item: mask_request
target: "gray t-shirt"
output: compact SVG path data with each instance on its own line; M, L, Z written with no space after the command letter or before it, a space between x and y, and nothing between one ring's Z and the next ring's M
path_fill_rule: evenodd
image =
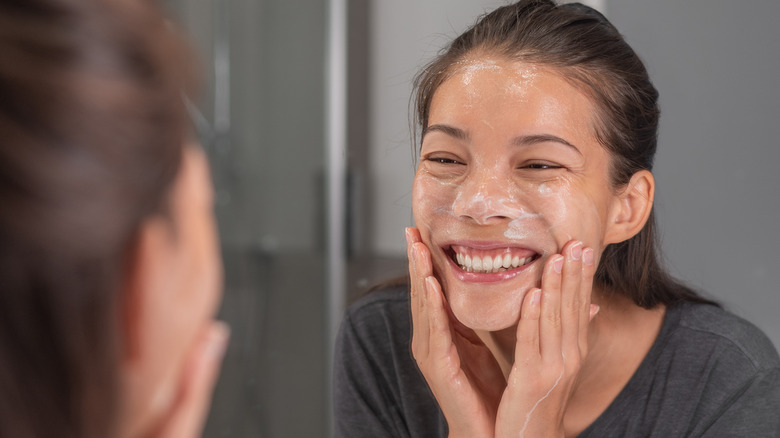
M668 309L658 338L634 375L609 407L579 436L592 438L617 437L780 437L780 358L769 339L754 325L715 306L702 304L682 303ZM404 288L391 288L371 293L351 306L344 317L336 345L334 371L334 398L336 437L411 437L430 438L447 436L446 421L410 353L411 323L408 291Z

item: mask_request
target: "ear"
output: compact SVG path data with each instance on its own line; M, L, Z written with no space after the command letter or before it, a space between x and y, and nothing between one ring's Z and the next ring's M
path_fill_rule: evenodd
M606 227L605 244L618 243L629 239L640 232L645 225L651 213L653 204L655 184L653 175L648 170L642 170L634 174L624 190L617 195L611 207Z

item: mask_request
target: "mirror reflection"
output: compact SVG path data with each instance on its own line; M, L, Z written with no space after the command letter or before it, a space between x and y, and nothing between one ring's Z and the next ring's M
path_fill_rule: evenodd
M427 142L415 143L408 125L413 76L456 36L468 28L483 13L506 4L502 1L344 2L345 33L346 132L342 203L334 207L328 198L330 93L331 3L298 1L206 1L194 3L168 0L171 13L188 31L201 53L206 86L196 105L202 142L211 163L227 285L220 317L232 325L232 337L205 436L325 436L331 428L329 361L335 323L328 307L335 292L346 305L360 299L373 285L408 274L403 228L416 224L426 245L439 241L432 230L451 231L457 227L428 213L415 198L443 199L441 208L452 207L458 194L412 189L424 184L419 170L440 181L451 171L429 168L429 148L454 139L444 129L426 132ZM653 170L654 209L668 273L757 326L777 345L780 329L772 314L778 303L768 268L779 260L765 233L780 214L772 189L778 182L771 166L778 157L771 132L777 94L772 77L775 60L737 47L755 47L769 53L778 33L767 19L775 5L761 12L727 4L656 2L652 5L633 0L587 2L606 15L644 62L660 95L659 147ZM576 230L559 225L547 246L540 244L530 253L511 254L508 269L516 259L543 266L550 256L567 248L569 234L600 255L609 239L607 228ZM553 206L553 195L537 203L589 213L595 204L594 222L602 223L610 211L604 198L568 179L567 191L582 196ZM344 233L340 240L342 272L330 271L328 217L331 208L343 209ZM491 327L472 314L483 304L483 313L500 314L487 303L472 303L466 294L452 309L459 321L478 329ZM519 202L500 215L516 220L519 211L565 225L567 219ZM468 59L473 71L508 70L498 59ZM527 197L519 186L491 188L488 180L483 189L507 192L515 201ZM434 272L441 272L452 254L441 251L432 259ZM441 118L455 117L430 105L439 126L452 127ZM478 205L465 203L457 208L461 216L473 216ZM475 259L474 249L467 246L453 261ZM455 280L436 275L445 296ZM343 291L330 290L331 279L343 276ZM733 23L763 23L738 33ZM543 219L518 228L546 229ZM571 149L561 143L551 146L563 154ZM528 293L514 297L517 310ZM537 72L545 84L556 77ZM557 100L582 93L576 89ZM499 208L487 201L482 208ZM504 298L493 304L503 309Z

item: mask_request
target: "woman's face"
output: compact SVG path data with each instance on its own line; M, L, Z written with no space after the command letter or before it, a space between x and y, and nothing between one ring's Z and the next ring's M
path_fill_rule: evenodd
M414 179L413 196L414 219L424 241L430 247L435 274L441 283L451 309L458 320L473 329L494 331L513 326L518 321L523 297L532 288L540 286L543 265L549 256L558 253L569 240L576 239L595 250L597 259L603 249L609 214L617 198L610 185L608 154L595 137L593 104L588 97L552 70L543 66L494 58L484 58L461 62L455 66L454 74L439 87L433 96L428 124L423 133L420 163Z
M126 429L131 431L146 430L166 414L178 396L177 392L187 370L187 361L199 339L211 325L222 296L222 269L212 203L213 196L206 158L202 151L193 147L186 147L184 153L181 169L173 185L170 197L170 213L168 218L157 215L149 219L142 227L139 259L137 261L134 298L138 303L128 307L139 315L132 319L131 330L135 350L126 364L125 400L125 415Z

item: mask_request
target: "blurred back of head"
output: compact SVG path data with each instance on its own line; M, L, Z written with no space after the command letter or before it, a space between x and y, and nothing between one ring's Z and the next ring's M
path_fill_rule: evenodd
M168 190L178 171L188 124L182 96L188 84L189 60L184 45L147 0L0 0L0 437L104 437L114 435L118 398L117 366L121 349L120 320L122 316L120 292L126 263L140 222L151 215L165 214Z

